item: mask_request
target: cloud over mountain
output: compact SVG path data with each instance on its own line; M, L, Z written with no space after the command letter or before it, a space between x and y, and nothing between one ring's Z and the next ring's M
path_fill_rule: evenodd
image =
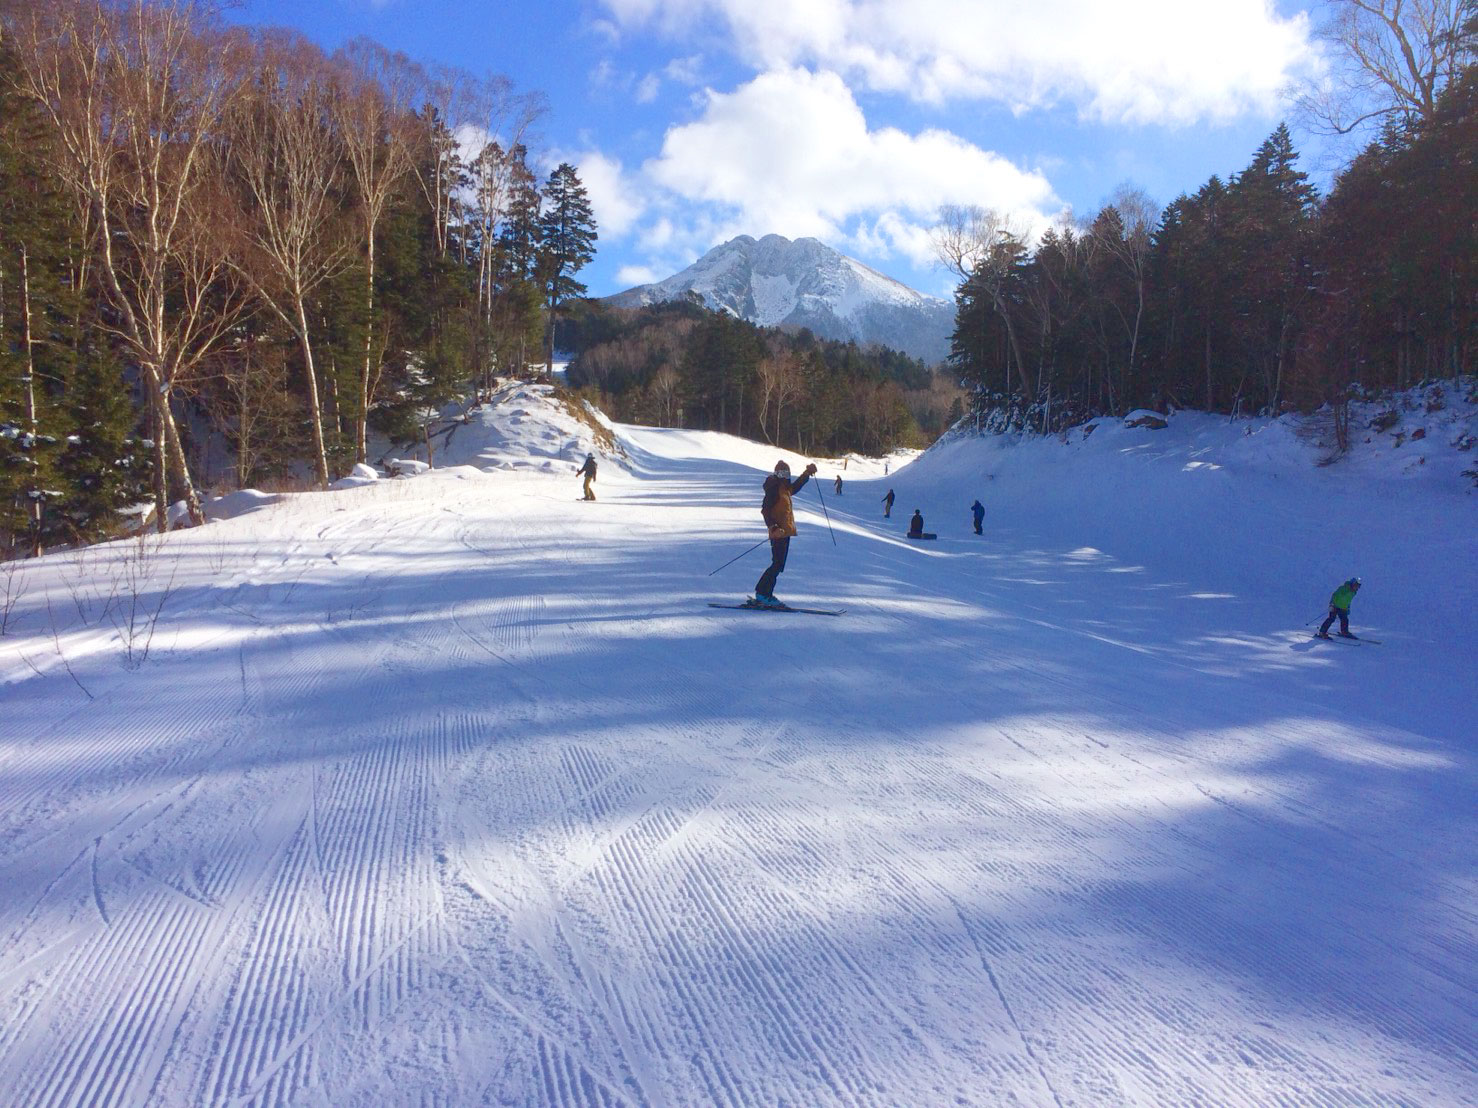
M732 52L757 72L806 65L836 71L858 86L932 103L954 100L990 100L1019 111L1070 103L1085 117L1102 121L1181 124L1232 118L1250 109L1268 109L1295 74L1317 63L1307 15L1280 16L1269 0L1224 0L1210 5L1177 0L1040 0L1027 6L1015 0L601 0L617 27L653 30L674 38L722 27Z

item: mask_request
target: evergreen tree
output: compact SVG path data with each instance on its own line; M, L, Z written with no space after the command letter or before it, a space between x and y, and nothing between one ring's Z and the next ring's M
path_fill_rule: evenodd
M541 247L541 196L535 176L528 166L526 148L520 143L509 152L508 199L497 245L496 281L491 311L492 331L492 366L522 374L527 366L530 354L538 348L544 325L544 297L538 282Z
M117 509L138 498L151 469L142 449L131 449L133 413L116 356L99 339L90 302L75 285L81 238L75 211L43 160L51 137L34 107L0 83L0 552L42 553L48 546L94 538L113 530Z
M586 191L573 166L562 162L550 175L543 192L543 208L539 220L540 246L539 275L548 314L546 349L546 364L552 369L556 327L567 301L585 295L586 287L575 279L575 274L593 259L597 228Z
M505 280L533 280L536 274L541 246L541 213L542 199L536 178L527 164L527 151L523 145L516 145L510 153L508 200L499 238Z
M1296 341L1299 314L1311 284L1311 235L1316 195L1305 174L1295 167L1297 157L1287 126L1281 124L1259 148L1248 168L1236 178L1229 192L1231 245L1239 278L1232 297L1234 347L1241 356L1242 365L1258 371L1262 406L1276 411ZM1233 403L1240 401L1248 384L1239 379Z

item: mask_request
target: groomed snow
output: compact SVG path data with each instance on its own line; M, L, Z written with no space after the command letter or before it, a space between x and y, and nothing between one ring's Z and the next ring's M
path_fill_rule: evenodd
M803 492L782 598L848 610L841 619L708 609L751 590L762 552L708 574L761 538L759 481L781 452L714 434L608 426L612 441L536 387L513 386L454 432L429 473L327 493L285 496L208 527L0 568L0 698L0 1100L19 1105L711 1105L1457 1105L1478 1103L1474 747L1475 500L1448 431L1397 448L1381 437L1327 469L1287 422L1238 423L1181 413L1161 432L1106 421L1066 442L957 438L907 465L851 462L838 499L831 462ZM1353 624L1382 646L1311 642L1301 624L1353 573L1365 577ZM599 453L598 502L580 503L579 459ZM911 545L901 534L915 506L940 541ZM987 506L985 536L969 533L969 502Z

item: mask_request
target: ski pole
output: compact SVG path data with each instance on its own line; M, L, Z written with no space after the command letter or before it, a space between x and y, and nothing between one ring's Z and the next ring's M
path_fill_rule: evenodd
M1305 623L1303 626L1307 627L1316 621L1322 618L1326 613L1321 612L1321 613L1317 615Z
M816 487L828 528L834 546L837 545L834 533L832 530L829 518L829 514L827 511L824 500L824 495L822 494L819 482L814 486Z
M724 568L732 564L768 541L768 535L767 537L733 558L708 574L708 576L712 576Z

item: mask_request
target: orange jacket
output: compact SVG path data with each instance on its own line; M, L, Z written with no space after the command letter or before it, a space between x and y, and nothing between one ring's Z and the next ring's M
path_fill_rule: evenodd
M764 484L765 494L761 510L770 538L792 537L797 534L791 497L802 488L809 478L804 472L799 478L787 482L774 475L767 477Z

